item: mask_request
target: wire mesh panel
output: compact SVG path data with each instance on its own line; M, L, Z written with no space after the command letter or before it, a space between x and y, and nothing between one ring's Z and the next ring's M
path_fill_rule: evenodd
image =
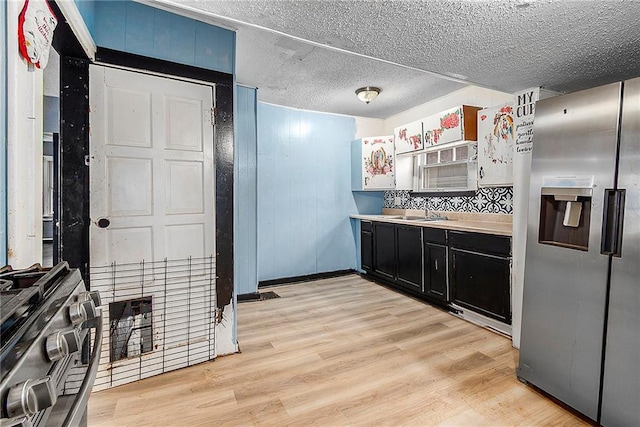
M102 299L103 321L104 335L99 369L94 387L96 391L127 383L209 360L215 358L215 258L211 256L203 258L191 258L180 260L167 260L156 262L142 262L135 264L112 264L107 266L91 267L91 289L99 291Z

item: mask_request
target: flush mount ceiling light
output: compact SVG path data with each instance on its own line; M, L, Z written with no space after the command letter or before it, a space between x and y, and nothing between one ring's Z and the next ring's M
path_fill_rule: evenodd
M362 88L357 89L355 92L359 99L367 104L374 100L378 96L381 91L382 90L376 87L371 87L367 86Z

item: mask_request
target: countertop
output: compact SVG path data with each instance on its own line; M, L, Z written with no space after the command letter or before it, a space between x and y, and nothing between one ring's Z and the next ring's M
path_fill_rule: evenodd
M474 232L504 236L512 236L512 226L511 215L497 214L464 213L452 212L430 212L430 215L443 216L449 218L446 220L418 220L402 219L403 216L425 217L425 211L408 210L398 209L383 209L382 214L370 214L372 215L360 214L350 215L350 218L380 222L385 222L416 226L462 231Z

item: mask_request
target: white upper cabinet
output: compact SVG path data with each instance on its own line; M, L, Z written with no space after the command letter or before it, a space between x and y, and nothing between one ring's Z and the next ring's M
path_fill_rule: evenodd
M396 154L402 154L421 150L424 148L423 141L423 136L422 121L418 120L401 126L394 129L395 149Z
M424 136L424 148L428 148L434 146L464 140L471 141L475 141L477 137L477 118L476 114L480 107L461 105L428 117L422 120Z
M353 141L351 147L352 191L375 191L390 190L395 188L395 169L394 138L391 134L387 136L369 137Z
M405 155L405 156L396 156L395 187L396 190L408 190L410 191L414 189L414 162L414 156Z
M478 186L513 186L513 155L515 134L513 108L513 104L506 104L496 107L492 107L478 111Z

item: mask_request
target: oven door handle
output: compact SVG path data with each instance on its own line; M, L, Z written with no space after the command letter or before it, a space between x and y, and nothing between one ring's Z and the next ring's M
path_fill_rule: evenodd
M88 400L97 374L103 338L102 318L101 316L96 319L96 330L92 356L88 366L87 371L79 390L73 402L72 406L65 419L62 425L66 427L76 426L80 425L82 418L86 415Z

